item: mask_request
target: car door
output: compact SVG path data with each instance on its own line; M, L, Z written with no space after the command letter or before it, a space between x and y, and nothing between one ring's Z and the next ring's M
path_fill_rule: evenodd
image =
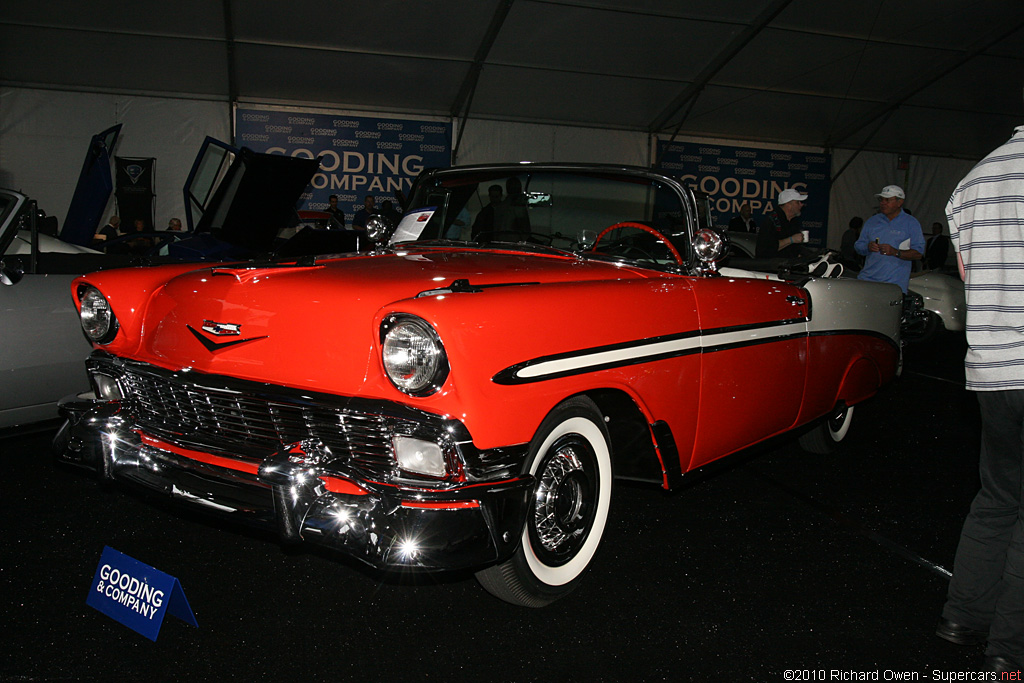
M69 285L76 276L114 263L111 259L86 248L66 243L40 231L40 224L48 219L40 217L34 202L21 193L0 189L0 340L0 428L8 427L57 417L56 402L66 395L87 390L89 386L84 363L92 348L83 335Z
M790 428L797 418L804 391L807 354L806 320L809 298L804 290L784 282L745 278L716 277L696 279L694 287L701 332L701 391L696 442L691 467L696 467Z
M0 417L0 428L57 417L56 402L65 395L87 390L89 386L84 360L88 357L91 347L82 334L78 316L72 301L70 284L76 275L26 274L13 284L0 284L0 308L3 318L0 324Z

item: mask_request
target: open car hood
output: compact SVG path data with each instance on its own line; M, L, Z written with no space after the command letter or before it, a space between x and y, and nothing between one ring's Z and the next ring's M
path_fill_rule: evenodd
M254 152L247 148L236 148L207 136L197 156L185 185L184 192L188 229L196 233L210 233L220 240L253 252L265 252L270 250L279 231L291 223L296 203L320 165L320 160Z

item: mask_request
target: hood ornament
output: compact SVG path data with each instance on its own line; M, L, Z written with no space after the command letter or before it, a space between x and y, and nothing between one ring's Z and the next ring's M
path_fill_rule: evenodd
M209 320L204 320L202 326L203 331L207 332L213 335L222 336L236 336L240 335L240 325L231 323L222 323Z
M212 353L228 347L248 342L267 338L269 335L240 339L233 339L221 342L217 342L206 337L190 325L185 325L189 331L208 351ZM240 336L240 325L231 323L220 323L209 320L203 320L202 330L209 334L219 336Z

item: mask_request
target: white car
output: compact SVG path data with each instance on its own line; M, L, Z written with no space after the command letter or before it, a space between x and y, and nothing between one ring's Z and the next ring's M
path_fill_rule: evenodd
M942 328L950 331L961 332L965 331L966 305L963 282L958 278L934 270L912 273L908 291L922 298L921 304L926 315L918 321L912 330L908 330L907 337L917 341L923 341ZM726 231L725 235L735 257L727 263L731 267L755 271L774 272L782 262L778 259L755 259L756 234ZM855 278L857 271L846 268L844 274ZM818 253L809 249L807 253Z
M937 325L941 324L947 330L961 332L965 330L966 308L964 285L961 279L933 270L912 274L908 289L922 296L925 309L935 315Z

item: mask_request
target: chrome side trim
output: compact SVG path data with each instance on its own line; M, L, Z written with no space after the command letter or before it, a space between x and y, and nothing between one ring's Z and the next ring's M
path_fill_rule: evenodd
M491 380L498 384L511 385L542 381L698 353L721 351L730 348L762 343L769 343L807 335L807 320L802 318L795 319L709 330L701 330L668 336L635 341L538 358L509 367L496 374Z

